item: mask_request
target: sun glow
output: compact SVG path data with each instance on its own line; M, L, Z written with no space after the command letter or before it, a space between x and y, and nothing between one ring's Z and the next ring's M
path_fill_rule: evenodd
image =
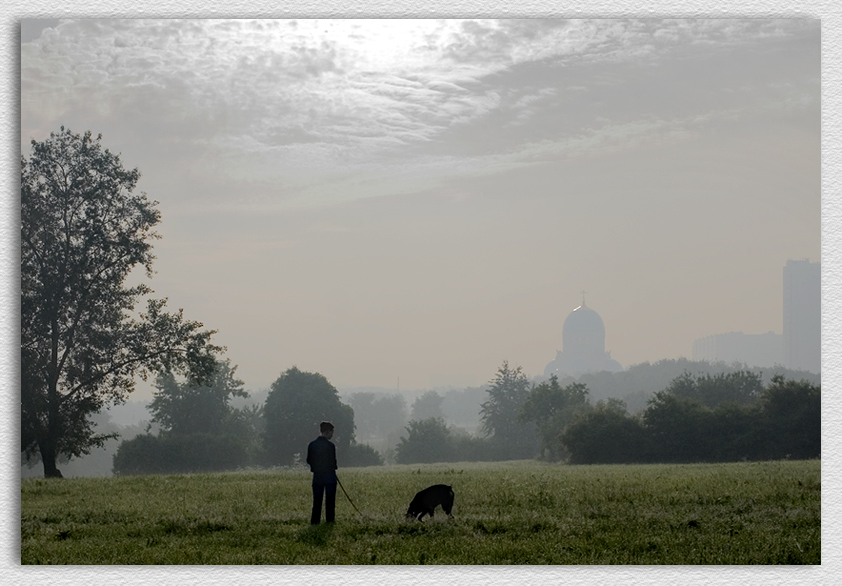
M378 19L367 20L302 21L301 33L309 27L315 41L336 47L340 55L357 69L366 70L388 70L396 68L414 68L441 59L441 55L453 33L457 31L460 24L456 22L419 19L413 20L394 20Z

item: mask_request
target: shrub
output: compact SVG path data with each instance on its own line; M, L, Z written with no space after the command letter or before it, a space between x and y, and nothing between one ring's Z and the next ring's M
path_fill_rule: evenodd
M453 445L451 432L441 418L429 418L418 421L410 421L407 427L408 437L401 437L396 449L396 461L400 464L444 462L453 461Z
M346 453L345 461L338 463L348 467L382 466L384 462L383 456L369 445L354 443L349 446Z
M121 443L113 459L113 471L115 475L181 473L232 470L249 464L246 449L236 437L228 435L195 434L185 435L168 435L154 436L150 434L144 434Z
M605 463L625 463L646 461L648 453L646 433L639 420L628 415L624 405L615 399L607 402L600 401L592 410L580 413L561 435L562 442L569 451L571 463L580 464Z

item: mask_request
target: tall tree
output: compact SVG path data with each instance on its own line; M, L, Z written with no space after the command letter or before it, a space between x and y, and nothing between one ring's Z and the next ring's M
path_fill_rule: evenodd
M207 384L199 384L194 381L178 381L172 373L164 373L158 376L156 383L157 390L149 406L153 422L159 423L163 430L180 435L199 433L221 434L227 432L238 416L229 404L231 397L248 397L248 393L243 389L244 382L235 376L236 366L231 367L230 360L218 361L213 377Z
M333 422L336 428L333 440L337 447L337 456L341 467L343 455L347 455L349 447L354 441L354 413L351 407L342 403L334 386L321 374L301 371L295 365L282 374L272 385L264 407L265 428L264 435L264 449L270 464L292 465L296 453L306 455L307 444L318 435L319 421L326 420Z
M494 380L490 381L490 386L487 390L488 398L481 406L480 414L484 433L491 438L500 459L530 458L534 456L536 451L536 431L534 423L524 423L518 419L521 407L528 397L530 384L521 367L511 368L506 360L504 361Z
M135 375L145 377L154 372L176 372L200 379L212 373L219 348L209 343L213 331L201 331L202 323L184 320L181 310L173 314L165 312L166 300L148 300L146 314L132 315L138 299L152 291L143 284L127 286L125 281L135 266L145 267L147 276L152 275L152 241L159 236L152 230L161 219L156 204L141 193L134 193L140 172L124 168L118 156L101 147L100 136L74 134L63 127L43 142L32 142L30 159L21 156L21 430L22 452L33 457L39 453L46 477L61 477L56 465L58 455L78 456L103 443L108 436L96 434L89 416L110 403L123 401L135 386Z
M407 419L405 399L400 394L380 395L371 392L359 392L351 395L349 399L350 404L354 411L354 421L356 428L356 434L361 438L384 438L389 434L403 429Z
M561 388L557 376L553 374L549 380L538 385L531 390L527 398L521 406L519 420L523 422L532 421L537 423L542 445L542 454L552 459L561 459L564 455L563 445L561 441L561 436L566 426L570 424L578 412L585 410L589 407L588 398L588 391L586 385L578 383L572 383Z
M444 419L444 414L442 410L442 406L444 398L433 390L428 390L418 397L413 403L411 409L411 414L410 419L418 421L433 418Z

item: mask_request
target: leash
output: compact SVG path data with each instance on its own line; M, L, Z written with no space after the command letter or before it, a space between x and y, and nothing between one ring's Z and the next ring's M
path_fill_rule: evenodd
M360 516L365 517L356 506L351 499L346 490L337 476L337 481L342 490L349 502L356 511Z

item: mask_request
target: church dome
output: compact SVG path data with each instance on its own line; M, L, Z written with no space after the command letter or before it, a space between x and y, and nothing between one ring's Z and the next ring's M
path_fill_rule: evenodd
M599 314L585 305L583 297L582 305L574 309L565 319L562 330L563 351L557 351L556 359L546 365L544 376L557 375L579 375L584 373L604 371L613 372L619 372L624 369L617 361L611 358L610 353L605 351L605 328L603 320Z
M563 348L566 352L572 351L578 353L604 352L605 332L605 327L602 319L597 312L589 308L584 303L569 314L564 323L562 332Z

